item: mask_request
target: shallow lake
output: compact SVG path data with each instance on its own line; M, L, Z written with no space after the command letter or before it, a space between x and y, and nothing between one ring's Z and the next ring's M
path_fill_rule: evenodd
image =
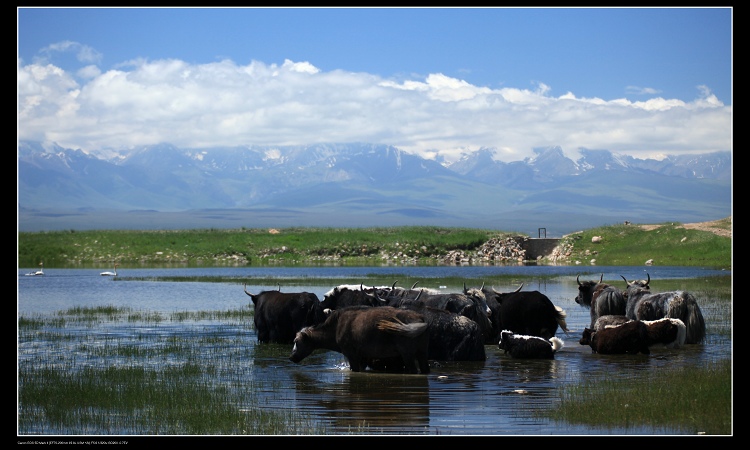
M250 299L242 290L245 281L250 292L279 288L287 292L306 291L315 293L321 299L335 285L319 283L318 279L340 279L340 284L358 284L369 277L419 280L419 286L459 293L464 286L445 284L445 279L465 278L474 281L512 274L514 284L494 285L499 291L515 290L515 279L524 282L524 290L539 290L567 312L570 333L557 332L566 345L552 360L513 360L494 345L486 345L486 362L433 362L429 375L407 375L350 371L341 353L317 351L297 365L289 361L291 346L273 344L259 345L252 324L224 323L218 320L84 325L73 331L91 345L113 335L143 343L145 336L196 336L221 334L232 337L232 348L205 348L225 358L226 370L260 388L258 394L266 408L302 412L334 434L437 435L502 435L681 434L675 430L634 427L605 428L558 423L536 416L536 412L559 401L559 389L588 377L606 374L627 378L630 373L732 358L731 339L724 333L719 333L708 319L706 343L678 349L657 349L650 355L597 355L578 343L582 331L589 323L589 312L573 302L577 292L576 276L580 273L582 279L597 279L603 274L605 280L646 278L644 267L504 266L396 267L205 268L171 269L118 268L118 279L99 276L100 269L46 269L44 277L26 277L27 269L18 269L18 317L46 316L75 307L115 306L167 314L185 311L222 311L249 307ZM712 277L732 274L726 271L685 267L647 267L654 288L658 288L658 280L705 277L707 285ZM87 358L71 351L69 355L47 355L51 348L42 340L18 340L18 364L48 358ZM226 277L227 282L182 281L151 281L166 277ZM71 430L38 429L29 434L71 434ZM158 359L143 364L174 364L180 362ZM274 280L272 285L253 284L253 279ZM715 312L703 310L705 318L713 317ZM122 430L122 434L132 434L132 430Z

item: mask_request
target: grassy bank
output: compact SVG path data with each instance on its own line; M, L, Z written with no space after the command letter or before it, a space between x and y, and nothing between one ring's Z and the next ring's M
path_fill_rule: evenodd
M664 223L645 227L621 224L594 228L571 234L562 239L560 247L567 255L569 261L579 261L584 264L589 264L593 259L596 265L612 266L617 265L644 265L646 261L653 260L654 265L669 266L701 266L731 269L732 239L718 235L712 232L685 228L679 223ZM731 230L731 218L723 220L720 225L727 230ZM595 237L600 237L599 242L593 242Z
M159 231L110 230L98 231L74 231L18 233L19 267L34 266L44 260L45 267L110 266L116 261L122 266L133 265L182 265L192 266L255 265L292 265L324 261L377 263L391 255L428 260L449 250L476 248L491 237L503 234L496 231L471 229L427 227L395 227L391 228L311 228L259 229L210 229Z
M18 267L37 267L41 260L47 268L94 267L111 267L116 261L121 267L150 266L286 266L316 264L366 265L395 264L439 264L442 257L453 251L475 252L490 239L510 237L510 233L494 230L430 227L392 227L388 228L286 228L277 230L261 229L209 229L158 231L112 230L88 231L18 232ZM657 265L675 265L731 268L732 240L710 232L683 228L680 223L665 223L653 230L634 225L616 225L589 229L564 237L555 257L541 261L558 264L591 264L593 259L597 265L642 265L650 258ZM593 236L601 236L601 242L592 242ZM731 219L727 219L726 227L731 230Z

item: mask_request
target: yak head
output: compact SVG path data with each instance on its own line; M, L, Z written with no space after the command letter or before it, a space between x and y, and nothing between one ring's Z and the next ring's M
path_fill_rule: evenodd
M503 350L507 353L511 348L510 343L514 335L513 331L507 330L502 330L500 334L500 339L498 343L499 349Z
M289 359L294 363L298 363L308 356L317 348L314 344L314 342L310 334L311 327L306 327L299 331L295 336L293 349Z
M626 282L627 288L635 288L646 289L646 290L650 289L649 282L650 284L650 276L647 272L647 279L645 280L636 280L628 281L625 277L621 275L622 279Z
M579 344L582 345L589 345L591 342L592 338L595 333L596 332L589 328L584 328L581 339L579 340Z
M593 280L581 282L579 279L581 274L579 274L576 279L578 286L578 294L575 299L575 302L581 306L590 308L592 303L594 291L598 284L602 283L603 277L603 273L598 281Z

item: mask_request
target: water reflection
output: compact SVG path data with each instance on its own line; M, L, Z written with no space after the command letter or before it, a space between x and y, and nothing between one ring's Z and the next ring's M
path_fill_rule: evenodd
M292 344L264 343L257 343L257 334L253 331L251 339L252 340L249 355L255 367L264 368L278 366L280 362L286 360L290 355L292 348Z
M386 430L390 433L398 433L398 429L413 432L429 425L430 402L428 377L423 375L391 374L375 372L354 372L342 371L337 381L330 379L323 381L305 373L297 372L293 374L298 405L302 409L320 410L327 421L327 426L340 430L355 430L369 428L368 433L373 432L372 428Z
M525 386L532 384L537 388L548 388L556 386L556 379L560 377L560 373L564 363L556 360L536 359L515 359L505 355L499 359L500 363L498 368L497 375L506 385L513 386L518 386L520 390Z

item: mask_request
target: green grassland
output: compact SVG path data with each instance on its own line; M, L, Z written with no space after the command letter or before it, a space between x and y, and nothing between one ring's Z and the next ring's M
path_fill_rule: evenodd
M116 262L122 267L138 267L262 266L266 265L287 266L312 264L373 265L403 261L422 264L439 264L441 256L456 250L473 252L490 239L519 235L496 230L415 226L411 227L349 228L215 229L169 230L152 231L118 230L27 232L18 232L18 267L37 267L40 261L48 268L110 267ZM569 264L589 264L594 258L596 265L642 265L651 258L656 265L699 266L731 269L732 255L732 239L711 232L683 228L680 223L664 223L651 230L633 224L602 226L564 236L560 242L562 256L542 263ZM721 221L721 226L731 230L731 217ZM597 243L591 242L594 235L603 238Z
M645 228L639 226L622 224L594 228L571 234L561 239L561 247L570 247L569 260L589 263L591 259L595 259L596 265L611 266L620 265L624 266L642 265L651 258L656 266L695 266L731 269L732 253L732 238L720 236L712 232L684 228L682 224L669 222ZM719 225L726 230L731 230L731 217L721 221ZM592 242L594 236L602 237L599 243Z

